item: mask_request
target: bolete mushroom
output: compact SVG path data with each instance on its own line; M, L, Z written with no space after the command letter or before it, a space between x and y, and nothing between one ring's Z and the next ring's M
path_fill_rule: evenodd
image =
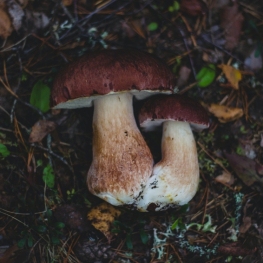
M174 94L176 95L162 95L149 98L143 105L139 113L139 122L141 127L145 132L152 131L163 125L161 148L162 150L162 159L158 163L154 165L152 175L148 181L138 202L138 211L144 211L154 210L156 211L163 210L178 205L183 205L189 202L193 197L197 190L199 178L199 166L195 140L191 129L200 130L209 127L209 119L206 110L197 102L189 98Z
M92 52L70 64L58 75L54 82L52 97L56 109L64 109L88 107L94 105L93 128L93 160L87 176L87 184L90 192L114 205L133 205L143 189L152 172L153 160L151 153L135 122L133 110L133 94L138 100L160 92L171 93L174 85L174 76L168 67L159 59L147 53L136 50L126 49L119 50L107 50Z

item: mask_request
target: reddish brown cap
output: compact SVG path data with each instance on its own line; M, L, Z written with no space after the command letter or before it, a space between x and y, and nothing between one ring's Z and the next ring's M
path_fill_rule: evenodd
M205 109L196 101L187 97L180 95L175 94L173 95L160 95L149 98L143 105L140 111L139 116L139 122L141 127L146 131L150 131L154 130L160 126L164 121L171 120L182 121L189 122L194 130L201 130L209 127L209 118L207 113Z
M159 59L147 53L141 51L129 49L122 49L118 50L104 50L91 52L65 67L57 76L53 85L52 97L55 108L67 108L84 107L87 100L78 100L76 104L73 100L80 98L85 98L97 95L111 94L117 92L129 91L133 92L145 90L152 91L167 91L172 92L175 82L175 78L168 66Z

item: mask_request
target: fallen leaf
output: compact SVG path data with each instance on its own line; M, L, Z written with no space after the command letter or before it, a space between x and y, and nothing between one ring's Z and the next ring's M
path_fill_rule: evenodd
M242 256L242 257L255 253L257 249L256 247L253 249L249 249L245 248L243 244L236 242L232 242L234 243L230 243L222 245L221 245L218 247L217 252L221 254L229 255L239 257L237 256Z
M110 231L113 221L120 216L121 212L110 204L104 202L99 205L98 206L93 208L88 212L87 217L87 218L95 228L101 232L109 239L112 235Z
M227 172L223 171L223 173L215 178L216 181L225 185L232 185L234 182L234 176L231 174Z
M254 48L246 58L244 62L244 65L245 69L250 70L254 72L255 72L259 71L262 67L262 58L261 54L258 54L257 56L257 48Z
M179 71L178 77L176 85L177 87L181 87L185 85L187 82L189 78L191 71L192 70L185 66L182 66Z
M6 38L12 34L13 29L10 17L7 12L6 7L4 3L1 3L0 8L0 37L5 38Z
M19 4L14 0L7 0L6 3L7 3L8 11L9 14L12 19L12 23L14 28L16 31L20 29L22 25L22 21L25 14L20 4Z
M145 39L146 39L145 33L142 27L142 23L140 19L139 21L138 19L136 20L132 20L128 21L128 24L132 29L133 30L140 36Z
M32 26L32 31L35 31L39 29L43 29L47 27L49 25L50 21L46 14L45 14L42 12L33 12L30 10L26 10L26 16L27 24L33 25Z
M62 0L62 4L65 6L69 6L72 5L73 1L74 0Z
M229 107L224 105L216 104L212 103L209 107L208 105L208 111L218 118L218 119L221 123L225 123L236 120L243 116L243 110L240 108Z
M240 227L239 230L239 232L243 234L247 232L251 226L252 222L251 224L251 217L245 216L247 217L243 217L243 222Z
M229 65L222 64L217 67L221 68L227 79L233 88L237 90L238 88L239 90L239 82L242 78L242 76L241 72L237 69Z
M207 9L206 5L200 0L182 0L180 7L180 10L185 13L191 16L196 16L205 14Z
M0 263L11 263L15 262L15 260L14 255L17 250L19 250L18 246L16 245L14 245L6 249L4 253L2 254L1 252L0 257Z
M55 123L51 121L43 120L39 120L41 121L36 122L32 128L32 130L29 137L29 142L31 143L40 142L45 136L56 128L56 123Z
M258 186L262 187L263 185L263 178L260 178L257 172L257 165L256 161L248 158L249 157L239 155L234 153L228 154L230 153L225 153L225 156L233 170L234 170L236 174L247 186L252 186L256 182Z
M242 14L239 10L239 5L236 0L233 4L234 5L224 7L220 13L220 23L221 27L225 30L225 37L226 41L225 48L230 50L236 47L239 42L239 40L243 24L244 18Z

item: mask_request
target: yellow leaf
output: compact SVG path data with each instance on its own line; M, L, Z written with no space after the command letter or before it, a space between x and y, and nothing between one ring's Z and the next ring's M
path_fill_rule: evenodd
M221 68L227 79L231 85L234 89L239 89L239 82L242 78L242 76L241 72L237 69L229 65L222 64L217 67Z
M87 219L91 221L91 223L96 229L100 231L109 239L111 235L110 230L112 224L114 220L120 216L121 212L110 204L104 202L99 205L98 206L93 208L89 211L87 215Z
M243 116L243 110L240 108L235 108L217 104L210 104L212 105L208 106L208 111L218 118L218 120L222 123L233 121Z
M217 176L215 179L216 181L225 185L232 185L234 182L234 176L231 174L227 172L223 171L223 173L222 174Z

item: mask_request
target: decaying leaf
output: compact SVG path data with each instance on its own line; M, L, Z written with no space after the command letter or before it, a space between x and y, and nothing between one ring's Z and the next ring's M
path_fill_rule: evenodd
M239 82L242 78L242 76L241 72L237 69L229 65L222 64L217 67L221 68L227 79L233 88L237 90L238 88L239 90Z
M86 213L84 208L80 206L72 204L66 204L58 206L55 210L54 213L55 218L59 221L63 223L73 230L77 230L82 232L88 229L88 223L85 216Z
M239 5L236 0L232 6L227 6L223 8L220 14L220 22L221 26L225 31L225 37L226 41L225 48L230 50L236 47L239 41L239 39L241 32L243 24L244 18L242 14L239 10Z
M178 77L176 85L177 87L181 87L185 85L187 82L189 78L191 71L192 70L185 66L182 66L179 71Z
M223 173L215 178L216 181L225 185L232 185L234 182L234 176L231 174L227 172L223 171Z
M7 38L12 33L13 29L10 17L8 13L7 12L6 7L4 3L5 2L1 3L0 4L0 37L5 38Z
M87 219L91 221L91 223L96 229L100 231L108 238L111 236L110 229L112 224L114 220L120 216L121 212L116 208L109 204L105 202L104 202L99 205L98 206L93 208L89 211L87 215Z
M13 0L8 0L6 1L8 8L8 12L10 16L12 19L12 23L15 30L19 30L20 29L22 25L22 21L25 14L24 11L21 6L17 1Z
M245 233L248 231L251 226L252 222L251 221L251 217L245 216L243 217L243 221L239 229L239 232L244 234Z
M218 118L218 119L221 123L225 123L236 120L243 116L243 110L240 108L229 107L224 105L216 104L212 103L209 107L208 105L208 111Z
M228 154L230 153L225 153L225 155L230 165L235 172L238 177L248 186L252 186L255 182L256 183L261 187L263 186L263 178L260 177L257 172L257 165L256 161L248 158L249 157L239 155L234 153Z
M72 5L73 1L74 0L62 0L62 4L65 6L69 6Z
M143 28L142 29L142 25L141 20L137 20L139 19L135 20L132 20L128 21L128 24L134 31L135 32L140 36L145 39L146 39L145 32Z
M207 8L206 7L204 3L200 0L182 0L180 7L180 10L185 13L192 16L196 16L200 15L205 14Z
M229 255L234 256L245 256L250 255L256 252L257 248L251 249L245 248L243 244L236 242L232 242L234 243L230 243L219 246L217 250L218 253L221 254Z
M29 137L29 142L31 143L40 142L45 136L56 128L56 124L54 122L45 120L38 120L40 121L36 122L32 128L32 130Z
M261 54L256 55L257 51L257 48L254 48L248 55L245 60L244 63L244 65L245 69L250 70L254 72L255 72L259 71L262 67L263 61L262 63L262 58Z
M14 256L15 252L19 250L18 246L16 245L14 245L8 248L2 253L0 253L0 263L11 263L15 262L15 260Z

